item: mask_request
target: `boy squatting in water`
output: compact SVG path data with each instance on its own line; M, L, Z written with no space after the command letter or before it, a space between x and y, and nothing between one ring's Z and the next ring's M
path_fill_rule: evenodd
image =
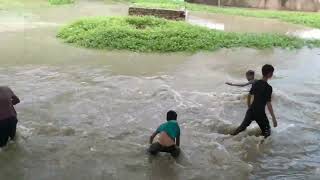
M150 144L149 150L148 150L151 155L155 155L159 153L160 152L165 152L169 153L174 157L178 157L180 153L180 147L179 149L180 143L180 129L179 125L177 121L177 113L174 111L169 111L167 114L167 122L160 125L157 129L151 136L149 141L151 145ZM156 134L160 134L159 137L158 142L153 142L154 138L158 135Z

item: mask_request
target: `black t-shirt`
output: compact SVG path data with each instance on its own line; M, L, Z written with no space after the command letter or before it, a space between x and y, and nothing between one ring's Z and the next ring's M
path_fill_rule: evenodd
M265 81L261 80L259 80L254 83L253 83L252 87L250 91L250 95L254 95L254 99L252 104L250 108L257 110L264 111L265 109L266 104L271 101L272 92L273 90L271 86Z

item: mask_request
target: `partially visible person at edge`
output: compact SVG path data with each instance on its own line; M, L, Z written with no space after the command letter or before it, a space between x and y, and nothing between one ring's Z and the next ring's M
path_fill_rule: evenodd
M254 84L254 83L258 81L255 78L255 72L252 70L248 70L246 73L246 77L248 81L247 83L236 83L226 82L226 84L232 86L243 87Z
M243 131L250 125L252 121L256 121L260 128L262 132L262 134L266 139L271 133L271 129L269 123L269 121L265 112L265 107L267 106L270 113L272 117L273 125L275 127L277 127L277 121L275 116L274 113L271 101L272 92L273 90L271 86L269 85L267 81L272 78L274 70L274 66L267 64L262 67L262 70L263 78L255 83L253 85L251 89L249 94L247 103L249 108L248 109L246 113L245 117L242 123L232 134L232 135L236 135L241 132ZM252 104L250 104L252 95L253 97L254 95L254 99Z
M177 113L174 111L171 111L167 112L167 122L160 125L155 132L151 135L150 140L150 144L149 150L148 150L150 154L155 155L159 153L160 152L164 152L169 153L174 157L178 157L180 153L180 147L179 149L180 143L180 128L177 121ZM158 142L153 143L154 138L158 135L159 133L159 137Z
M0 148L6 146L10 137L10 140L15 140L17 122L18 122L17 118L17 114L15 110L14 105L20 103L20 100L9 87L1 87L0 85Z

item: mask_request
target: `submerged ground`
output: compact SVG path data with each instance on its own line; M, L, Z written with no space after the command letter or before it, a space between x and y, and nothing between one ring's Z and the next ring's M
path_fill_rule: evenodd
M0 9L0 82L10 85L22 99L22 103L17 107L19 114L18 141L0 152L0 179L14 180L19 179L33 180L38 179L54 180L59 179L77 180L104 179L161 180L262 179L317 179L320 175L320 134L319 107L320 49L281 50L277 49L260 50L246 49L222 49L216 52L189 54L182 53L166 54L148 54L119 51L100 51L77 48L61 42L55 37L61 26L84 16L111 15L127 15L127 6L120 4L106 4L101 1L79 1L72 5L52 7L38 0L19 8ZM257 132L256 125L236 138L225 134L240 123L246 109L244 97L247 93L247 89L232 88L224 85L225 81L244 81L244 72L249 69L254 69L258 74L263 63L272 63L276 68L275 78L269 83L275 88L273 100L279 126L264 145L257 147L260 138L251 135ZM168 156L151 159L145 154L148 138L153 129L163 121L168 108L177 110L182 131L183 158L176 162ZM191 13L191 19L200 23L214 22L224 26L224 30L245 32L274 31L282 33L299 33L311 30L304 27L268 20L262 22L258 19L197 13Z

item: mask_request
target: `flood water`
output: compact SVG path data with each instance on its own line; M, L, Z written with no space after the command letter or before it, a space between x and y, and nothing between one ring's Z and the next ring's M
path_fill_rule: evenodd
M214 52L205 52L194 54L143 54L121 51L100 51L77 48L62 43L54 37L58 29L63 24L83 16L102 15L126 15L127 6L118 4L105 5L100 1L81 1L74 6L44 7L27 6L23 9L14 9L0 10L0 84L12 86L23 102L16 107L19 114L18 140L0 152L0 179L13 180L54 180L58 179L77 180L99 179L116 180L160 180L265 179L319 179L320 173L320 49L282 50L224 49ZM256 124L240 135L233 137L226 135L241 123L246 110L245 97L249 88L236 88L225 86L224 81L245 82L244 73L249 69L255 70L260 78L260 67L266 63L272 63L276 69L275 76L270 82L274 89L273 100L275 112L280 126L272 130L272 136L266 140L264 144L259 145L261 137L253 136L259 132ZM153 130L161 123L165 121L165 113L171 109L177 110L182 131L181 144L183 156L176 161L166 154L152 159L145 152L148 146L148 139Z
M257 33L268 33L268 32L284 34L298 37L308 39L320 39L320 29L311 28L300 25L283 22L273 19L264 19L251 17L247 17L228 15L228 16L220 14L204 13L192 12L188 12L187 20L189 23L198 25L210 28L210 29L214 29L228 32Z

